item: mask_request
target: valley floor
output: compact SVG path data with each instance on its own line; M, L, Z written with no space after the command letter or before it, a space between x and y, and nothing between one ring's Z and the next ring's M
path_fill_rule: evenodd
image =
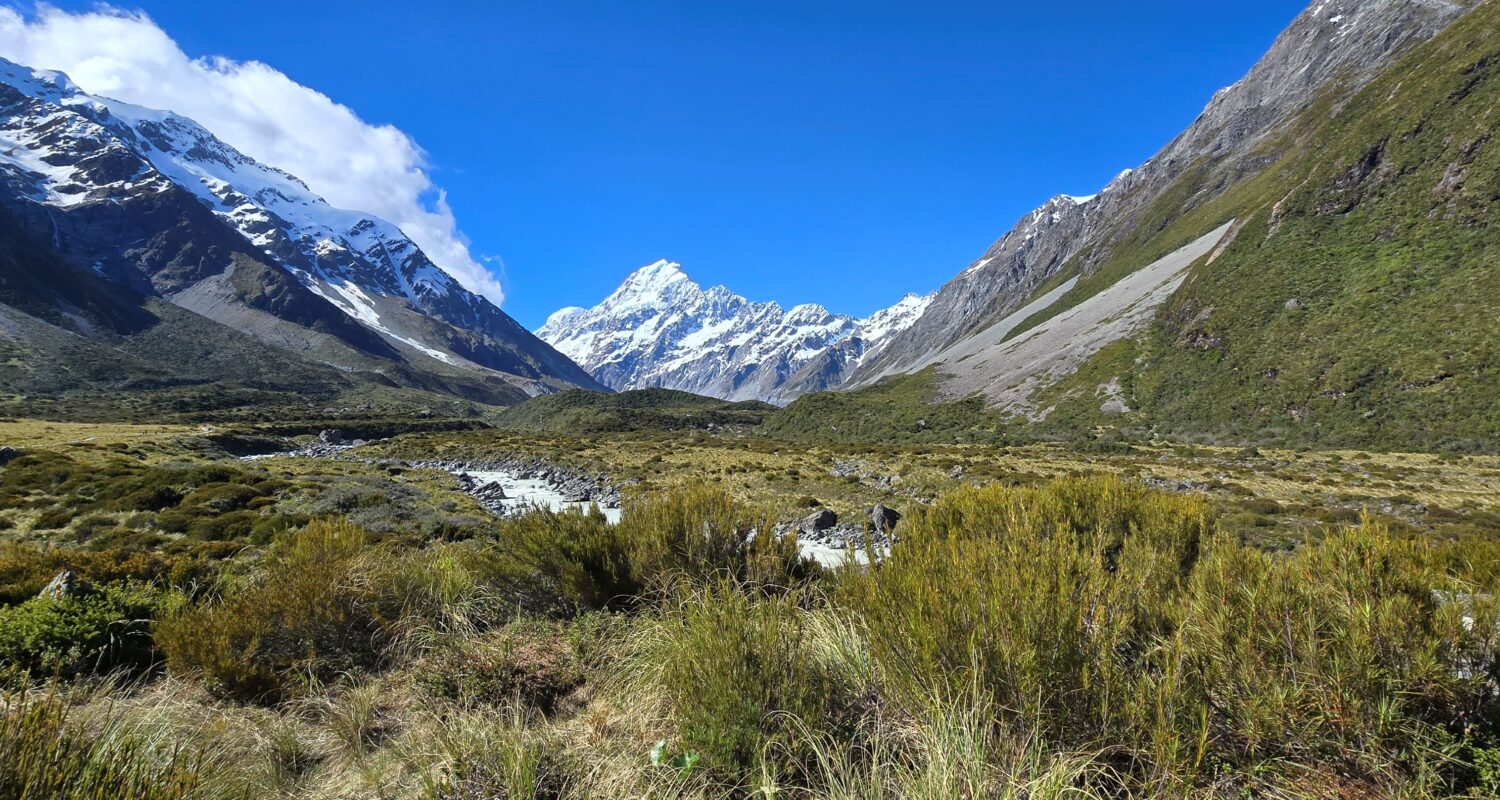
M347 420L341 448L315 443L324 425L129 425L0 420L0 580L0 651L5 689L0 728L0 796L167 798L804 797L808 798L1315 797L1489 797L1500 791L1500 592L1500 456L1222 448L1157 441L1012 446L807 444L776 439L747 428L572 435ZM451 465L523 464L537 486L621 501L619 515L578 509L505 516ZM790 533L799 526L824 549L878 557L879 567L806 561ZM888 556L868 521L875 505L900 512Z

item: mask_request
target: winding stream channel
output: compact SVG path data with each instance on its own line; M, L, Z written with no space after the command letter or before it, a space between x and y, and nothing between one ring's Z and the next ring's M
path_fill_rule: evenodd
M599 496L599 479L570 472L560 481L555 466L526 463L517 464L515 470L497 468L510 462L494 462L470 465L451 462L430 461L396 462L406 467L441 469L458 479L464 491L477 499L492 512L502 515L520 514L532 509L546 509L556 512L572 509L587 510L596 504L595 499L583 500L579 497ZM817 539L805 536L799 539L802 553L827 567L839 566L852 561L861 564L869 562L864 548L833 538ZM252 461L275 457L320 458L336 457L356 448L346 445L315 444L293 450L245 456L241 460ZM618 524L623 512L618 506L618 492L604 484L610 502L597 504L609 524ZM576 484L570 485L568 481L582 481L582 493ZM493 486L498 485L502 493L494 493Z

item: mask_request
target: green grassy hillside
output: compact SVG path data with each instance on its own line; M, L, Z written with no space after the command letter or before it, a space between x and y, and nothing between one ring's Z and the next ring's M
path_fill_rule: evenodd
M975 397L953 402L938 402L936 367L915 374L885 379L872 386L848 392L828 392L805 395L768 417L762 429L768 435L806 441L835 442L922 442L927 443L994 442L1006 439L1008 423L1003 415L986 409L981 398Z
M1079 275L1079 284L1053 306L1017 327L1012 337L1079 303L1184 243L1233 218L1240 223L1224 253L1197 266L1145 336L1104 349L1072 375L1032 396L1037 407L1056 407L1038 432L1073 436L1102 426L1224 441L1420 449L1493 449L1500 440L1500 154L1493 137L1500 118L1500 5L1483 4L1435 40L1415 50L1345 103L1335 87L1259 150L1267 167L1221 192L1213 163L1198 164L1142 216L1106 236L1112 255L1098 269L1082 275L1081 257L1053 281ZM1132 413L1103 413L1099 387L1118 380Z
M647 389L612 394L575 390L537 397L501 412L495 421L500 427L522 430L570 433L596 433L658 430L700 429L758 425L775 407L755 401L729 402L686 392L664 389Z
M1175 430L1319 443L1380 446L1493 447L1500 439L1500 183L1500 144L1492 141L1500 118L1500 5L1481 6L1432 43L1415 52L1314 129L1305 147L1269 170L1276 183L1276 202L1255 204L1257 191L1237 213L1247 224L1220 259L1198 270L1168 306L1143 346L1135 399L1156 424Z

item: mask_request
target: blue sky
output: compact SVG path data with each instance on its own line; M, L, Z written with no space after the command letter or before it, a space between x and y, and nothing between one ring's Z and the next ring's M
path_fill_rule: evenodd
M474 253L503 260L504 308L530 328L559 306L597 303L632 269L661 257L679 261L700 283L722 283L754 299L822 303L837 311L862 315L892 303L907 291L931 292L966 266L1023 214L1056 193L1091 194L1122 169L1143 162L1194 118L1215 89L1239 79L1304 4L1285 0L1216 4L1183 1L1034 3L637 0L626 2L396 2L139 0L115 4L147 13L189 55L261 61L350 107L368 122L395 124L420 143ZM52 5L81 12L98 4L65 0Z

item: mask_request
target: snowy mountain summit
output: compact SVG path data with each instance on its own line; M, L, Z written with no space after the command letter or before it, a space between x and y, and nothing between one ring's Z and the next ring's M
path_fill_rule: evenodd
M910 294L897 304L863 319L833 313L821 305L807 304L784 310L775 302L754 303L720 285L705 289L690 278L677 263L661 260L633 272L610 296L591 309L572 307L554 312L536 334L582 366L603 384L618 390L664 387L735 400L763 400L783 404L801 393L835 387L846 370L878 351L891 336L911 325L925 309L929 299ZM818 370L833 377L828 380L809 373L809 368L826 361L837 364L837 370Z
M246 156L191 119L86 93L61 73L33 69L0 59L0 204L25 221L37 221L70 260L115 283L156 296L274 344L303 352L329 349L320 344L331 332L359 351L352 358L320 352L316 359L350 368L367 355L398 363L398 370L461 375L466 380L502 380L529 394L572 385L598 386L485 298L468 290L429 259L399 228L370 214L333 208L297 177ZM251 261L264 269L252 277Z

